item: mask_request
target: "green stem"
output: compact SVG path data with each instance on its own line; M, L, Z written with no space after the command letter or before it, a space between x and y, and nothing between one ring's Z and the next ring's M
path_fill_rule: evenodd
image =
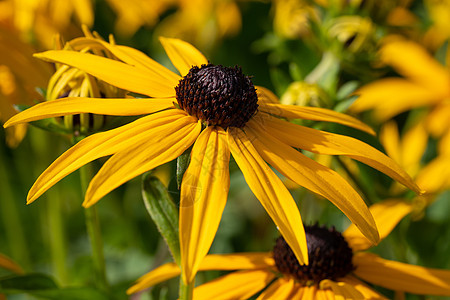
M46 199L47 210L48 228L51 253L53 270L62 284L64 285L68 283L68 274L66 265L67 247L64 233L65 231L64 227L63 214L61 203L61 198L57 195L55 191L49 190Z
M92 249L92 254L95 277L98 288L102 290L107 291L109 287L106 276L105 260L104 259L103 246L99 219L97 209L94 205L90 207L85 209L85 219L87 230L89 237ZM80 168L80 173L81 185L83 198L88 185L91 178L91 166L86 165Z
M8 170L6 155L4 149L0 149L0 157L6 159L0 165L0 179L2 183L0 202L1 219L3 220L7 244L9 245L10 255L13 259L20 263L21 267L28 268L30 265L29 248L24 234L22 221L17 206L17 202L18 197L16 197L11 186L11 182L10 180L11 174ZM0 148L3 148L3 144Z
M54 273L63 285L69 283L69 278L67 264L67 243L65 231L64 213L62 209L62 205L63 197L61 197L61 190L58 184L47 191L42 197L45 198L44 207L40 207L39 211L45 225L43 232L48 239L50 250L52 265L52 269ZM30 145L34 155L32 156L42 158L36 161L33 174L35 178L51 163L58 154L59 147L48 147L49 144L58 145L59 139L55 139L55 136L36 128L29 127Z
M179 299L182 300L189 300L193 299L194 280L190 283L189 284L185 284L182 278L182 276L180 276L179 295Z

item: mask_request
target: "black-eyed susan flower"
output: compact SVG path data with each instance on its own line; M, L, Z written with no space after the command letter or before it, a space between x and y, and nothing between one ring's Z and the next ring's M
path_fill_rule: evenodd
M352 117L320 108L281 105L273 94L263 87L254 87L249 77L243 74L239 67L226 67L210 64L198 50L186 42L176 39L161 38L161 42L180 75L174 73L135 49L97 41L122 62L86 53L66 51L50 51L37 55L41 58L75 67L120 88L150 97L134 99L84 98L63 98L36 105L8 121L6 126L51 117L83 113L92 113L108 115L146 115L137 120L118 128L87 137L60 156L36 181L29 193L27 202L31 203L54 184L71 172L100 157L112 155L90 182L83 205L87 208L117 187L140 174L177 158L193 145L190 162L182 181L179 225L182 269L184 282L192 281L215 236L226 201L229 187L229 160L231 154L242 171L250 188L278 227L300 262L307 262L306 240L300 215L292 196L268 164L293 181L315 193L328 199L347 215L372 243L379 241L376 226L364 202L355 190L337 173L310 159L293 147L317 153L335 155L346 155L380 170L417 192L419 188L402 169L384 154L356 139L292 124L280 118L297 118L340 123L370 132L370 128Z
M430 108L424 118L426 130L435 137L442 137L450 134L450 106L449 102L450 96L450 72L430 55L425 49L416 43L399 38L391 38L383 45L380 51L380 58L381 62L394 68L402 77L392 77L380 79L364 86L354 93L360 96L349 109L358 112L368 110L373 110L375 118L380 121L385 121L403 112L413 109L423 107Z
M333 228L315 226L305 226L308 245L309 265L300 265L282 236L277 240L272 253L247 253L224 255L207 255L200 266L199 270L232 270L236 271L194 288L194 299L247 299L259 293L258 299L387 299L386 297L369 287L366 283L372 284L396 291L430 295L450 295L450 271L427 268L384 259L372 253L364 252L372 244L352 225L341 234ZM370 210L378 226L381 238L386 237L403 217L411 212L412 206L403 201L387 200L371 206ZM159 267L143 276L128 291L129 295L181 274L176 264L170 263Z

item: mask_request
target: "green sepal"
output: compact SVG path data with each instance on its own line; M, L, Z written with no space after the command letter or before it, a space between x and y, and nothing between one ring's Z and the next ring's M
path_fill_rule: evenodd
M0 294L20 294L24 293L41 298L59 300L86 300L93 299L106 300L111 299L111 297L93 288L76 287L60 288L58 286L52 278L45 274L31 273L33 274L7 276L7 277L0 278Z
M48 119L44 119L30 122L31 125L36 127L47 131L52 132L63 134L71 134L72 130L67 129L63 124L59 122L54 118L46 118Z
M171 252L176 263L180 266L180 250L178 224L178 211L169 194L166 187L164 185L157 177L151 175L151 173L148 173L143 176L142 189L142 193L145 205L147 210L167 244Z
M176 174L177 186L180 190L182 181L184 174L188 167L190 162L190 155L192 148L193 147L189 147L183 154L177 158L177 165Z

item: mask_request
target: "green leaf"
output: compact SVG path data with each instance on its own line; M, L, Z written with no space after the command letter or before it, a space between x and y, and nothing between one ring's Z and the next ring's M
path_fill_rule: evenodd
M179 266L180 262L180 251L178 225L178 211L169 194L166 187L162 184L158 178L148 173L143 178L142 191L144 202L148 212L155 223L159 231L165 240L172 254L175 261Z
M193 147L190 147L180 156L177 159L177 165L176 176L178 189L180 189L183 176L190 162L190 155L192 148Z
M54 289L58 287L51 277L44 274L39 274L16 275L4 277L0 279L0 293L15 292L24 292L34 290Z
M39 274L35 274L17 275L0 278L0 293L7 294L12 294L25 293L37 297L41 297L46 299L63 300L88 300L92 299L101 300L106 300L111 299L111 297L93 288L77 287L59 288L55 282L50 276L43 274Z

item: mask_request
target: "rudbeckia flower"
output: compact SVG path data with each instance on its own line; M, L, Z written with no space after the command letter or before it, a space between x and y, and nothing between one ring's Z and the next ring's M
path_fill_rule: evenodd
M367 286L366 282L392 290L417 294L450 296L450 271L427 268L384 259L375 254L362 251L370 248L371 243L352 225L341 234L333 228L329 229L315 225L305 227L308 245L309 265L300 265L282 236L278 239L272 253L248 253L224 255L207 255L200 265L199 270L232 270L236 271L194 288L194 299L247 299L260 292L256 299L389 299ZM370 210L378 226L381 238L386 237L403 217L411 212L412 206L402 201L387 200L371 206ZM127 292L132 294L179 275L181 271L176 264L170 263L161 266L141 277Z
M354 93L360 96L353 104L350 109L357 112L373 109L376 120L385 121L400 113L419 107L428 107L429 111L425 117L425 127L429 133L436 137L441 137L450 134L450 102L450 72L430 55L424 48L414 42L393 38L385 43L380 52L380 58L381 62L394 68L403 77L393 77L380 79L364 86Z
M177 39L160 38L164 48L180 75L169 70L133 48L99 42L122 62L90 54L67 51L47 51L36 56L49 61L66 64L84 71L104 81L120 88L150 97L133 99L95 98L63 98L39 104L10 119L5 126L57 116L85 113L112 115L145 115L132 123L87 137L61 155L36 181L29 193L27 202L31 203L59 180L84 165L100 157L112 155L90 182L83 205L87 208L117 187L138 175L177 158L192 146L190 163L182 179L179 227L183 276L185 282L192 281L215 236L227 198L229 187L229 162L231 154L244 175L246 182L275 223L300 262L307 262L307 246L301 218L295 202L286 187L268 164L293 181L315 193L328 199L344 212L372 243L378 242L378 233L371 214L359 194L336 172L310 159L293 147L303 149L316 153L334 155L345 155L365 163L385 173L417 192L419 188L393 160L370 146L354 138L325 132L290 123L282 118L335 122L372 132L366 125L351 117L328 109L280 105L274 94L262 87L254 87L249 77L244 75L239 67L230 68L212 64L192 45Z

